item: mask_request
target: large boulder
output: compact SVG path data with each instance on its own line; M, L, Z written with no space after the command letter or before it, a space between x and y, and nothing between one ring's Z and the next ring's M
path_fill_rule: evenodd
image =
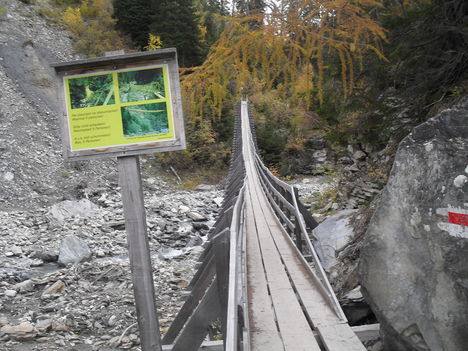
M386 350L393 351L431 350L458 351L468 349L468 238L468 185L466 181L468 173L468 98L453 109L445 111L414 129L400 144L388 183L382 194L381 200L371 220L361 254L360 273L363 293L379 319Z
M92 254L86 242L85 242L74 235L69 235L63 239L60 245L59 252L58 263L63 266L69 264L73 264L88 260Z
M55 204L51 206L49 210L48 215L51 220L56 222L61 225L65 224L67 220L71 219L73 217L81 217L83 218L90 217L95 214L99 207L92 202L84 198L77 201L66 200Z
M338 253L346 247L354 237L354 231L350 223L351 216L357 211L355 210L344 210L328 217L315 228L313 232L318 241L318 252L323 268L329 273L331 272L334 266L338 263L338 258L337 260Z

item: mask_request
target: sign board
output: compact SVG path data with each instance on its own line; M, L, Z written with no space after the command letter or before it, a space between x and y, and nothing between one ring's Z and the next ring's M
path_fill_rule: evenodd
M58 94L61 110L61 125L65 159L76 160L117 156L125 156L185 149L185 142L176 49L163 49L154 51L105 57L69 62L53 64L57 76Z

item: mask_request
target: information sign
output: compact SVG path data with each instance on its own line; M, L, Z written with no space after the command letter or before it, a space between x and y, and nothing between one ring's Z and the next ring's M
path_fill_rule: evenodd
M145 153L185 149L185 145L177 62L175 49L166 49L149 52L114 56L52 65L57 73L59 89L58 93L62 111L62 133L64 144L64 156L68 159L84 159L101 157L135 155Z

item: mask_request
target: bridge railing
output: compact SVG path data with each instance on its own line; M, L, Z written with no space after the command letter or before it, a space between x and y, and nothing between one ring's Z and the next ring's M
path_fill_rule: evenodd
M317 283L323 295L341 319L346 320L317 256L310 236L312 230L317 224L309 212L299 200L297 189L277 178L263 163L258 153L255 132L250 133L249 141L242 141L240 104L236 111L235 128L229 173L223 204L220 213L214 226L209 233L205 248L199 259L198 268L188 287L189 292L185 302L163 339L163 345L170 345L168 349L175 351L194 351L199 349L208 333L216 339L214 334L220 332L223 342L214 346L213 350L222 349L226 351L250 351L247 306L246 279L246 248L244 214L244 188L246 171L242 152L243 142L250 142L256 152L254 156L256 168L264 191L270 203L292 243L300 253L306 267L310 267L304 258L312 262L313 269L309 269L309 273ZM254 131L253 119L249 113L251 130Z
M188 286L189 292L181 309L162 340L163 345L172 345L171 351L193 351L198 350L209 332L212 338L216 339L216 333L221 333L223 340L223 349L232 351L243 350L248 351L247 320L245 290L245 237L243 231L244 193L245 167L242 152L242 140L240 110L240 104L236 111L235 128L228 180L220 213L213 228L210 230L204 250L199 258L197 271ZM215 345L214 349L220 346Z
M272 173L264 164L259 154L255 133L252 132L250 142L255 151L255 162L261 185L276 215L303 258L313 265L310 272L314 278L318 281L322 294L328 301L337 314L339 318L345 321L347 320L330 284L313 244L313 240L312 231L318 224L311 214L299 199L298 189L281 180ZM252 131L254 130L251 109L249 109L250 122Z

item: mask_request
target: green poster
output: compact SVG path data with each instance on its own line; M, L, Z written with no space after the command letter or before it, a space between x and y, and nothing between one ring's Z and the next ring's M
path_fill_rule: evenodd
M129 70L64 77L67 101L68 122L71 144L71 151L90 149L99 149L111 146L122 146L139 143L174 140L174 133L167 65L155 66Z

